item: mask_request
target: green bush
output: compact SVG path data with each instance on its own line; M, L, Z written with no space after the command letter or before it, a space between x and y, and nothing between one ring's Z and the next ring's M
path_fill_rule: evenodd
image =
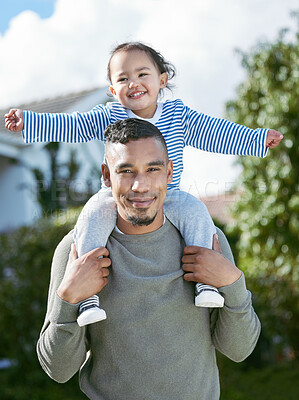
M217 356L220 371L221 391L220 400L282 400L297 400L299 397L298 379L299 375L299 366L298 362L268 366L261 369L259 368L248 367L246 363L237 364L229 360L221 355Z
M0 329L1 333L0 350L0 359L10 360L13 366L0 370L1 400L72 400L87 399L78 388L78 377L73 378L70 382L64 385L60 385L52 381L42 370L37 359L35 348L46 311L47 297L50 275L51 262L55 248L61 239L73 228L78 212L69 211L51 219L44 219L29 227L23 227L11 233L0 235L0 278L1 282L0 291Z

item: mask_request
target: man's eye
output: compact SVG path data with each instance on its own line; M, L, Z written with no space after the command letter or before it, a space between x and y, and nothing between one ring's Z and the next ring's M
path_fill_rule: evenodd
M159 171L159 168L157 167L152 167L151 169L150 167L148 171L151 172Z
M120 172L121 174L125 174L132 173L132 171L130 170L121 170Z

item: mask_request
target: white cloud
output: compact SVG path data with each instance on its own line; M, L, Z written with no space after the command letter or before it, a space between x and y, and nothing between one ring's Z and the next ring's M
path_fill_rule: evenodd
M146 15L144 22L138 32L139 36L147 40L162 51L177 66L179 74L177 93L189 104L209 113L221 114L223 102L231 97L236 86L243 76L240 66L240 61L234 53L235 48L247 50L262 38L273 39L281 27L288 26L290 22L289 11L298 2L291 0L283 3L279 0L271 2L258 0L247 1L225 0L208 0L194 1L190 0L176 1L166 0L161 2L159 8L150 7L150 11ZM157 4L157 1L153 0L149 4ZM155 24L158 28L154 29Z
M159 51L176 66L178 73L174 95L183 99L185 103L194 108L212 115L221 116L225 101L232 98L236 87L243 77L240 61L233 53L236 47L246 51L260 39L272 39L276 37L279 29L294 24L289 15L291 9L298 9L297 0L242 0L143 0L57 0L54 13L50 18L40 19L38 15L29 11L21 13L12 20L8 30L0 38L0 52L2 59L0 66L0 108L18 105L23 102L106 84L106 68L110 50L115 44L129 40L140 40L150 44ZM206 182L223 181L215 162L216 156L205 155L193 150L187 150L186 165L186 189L192 185L200 188L202 179ZM236 174L236 169L231 167L232 162L230 158L221 158L221 171L228 171L226 183L232 181ZM203 162L205 166L205 176L202 171Z
M47 19L40 19L38 15L30 11L23 12L13 19L8 30L4 36L0 38L0 53L5 55L5 62L0 64L0 81L1 93L0 106L15 104L24 101L95 86L105 82L107 61L111 44L128 34L128 27L133 26L137 28L136 20L139 15L133 9L119 10L119 6L113 2L106 0L100 2L95 0L58 0L53 16Z
M235 46L246 50L261 37L273 38L279 28L290 24L289 11L298 3L294 0L285 1L249 0L240 2L235 0L153 0L142 1L136 0L57 0L54 13L49 19L40 19L38 15L30 11L23 12L14 18L4 36L0 37L0 54L5 55L4 62L0 62L0 84L1 90L0 107L16 104L23 101L95 86L106 82L106 66L110 50L114 44L128 40L141 40L150 44L162 52L178 68L177 89L175 94L183 98L187 103L208 113L221 114L224 101L232 96L234 87L242 76L238 58L233 53Z

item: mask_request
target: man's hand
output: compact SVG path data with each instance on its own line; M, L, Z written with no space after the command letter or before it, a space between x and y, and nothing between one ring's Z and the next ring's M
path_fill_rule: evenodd
M184 255L182 259L183 264L182 268L186 272L183 278L187 281L192 281L207 284L217 288L229 285L233 283L239 279L241 275L241 271L233 264L221 254L220 246L216 235L213 236L213 250L202 247L194 246L186 246L184 250Z
M58 296L65 301L74 304L84 300L100 292L105 287L108 282L107 278L109 274L108 268L111 264L111 260L108 258L109 252L106 248L100 247L93 250L78 258L75 245L73 243L64 277L57 291Z
M8 114L5 115L5 127L11 131L16 132L18 132L24 129L24 124L23 111L19 109L11 109Z
M266 146L270 148L271 149L276 147L280 142L283 138L283 135L279 132L275 130L269 130L267 134L266 142Z

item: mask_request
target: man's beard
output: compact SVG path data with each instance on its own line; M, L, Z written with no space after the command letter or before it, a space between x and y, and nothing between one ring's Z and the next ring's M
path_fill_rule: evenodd
M128 220L131 222L133 226L147 226L153 223L157 215L157 211L154 216L152 218L148 217L135 216L127 215Z

